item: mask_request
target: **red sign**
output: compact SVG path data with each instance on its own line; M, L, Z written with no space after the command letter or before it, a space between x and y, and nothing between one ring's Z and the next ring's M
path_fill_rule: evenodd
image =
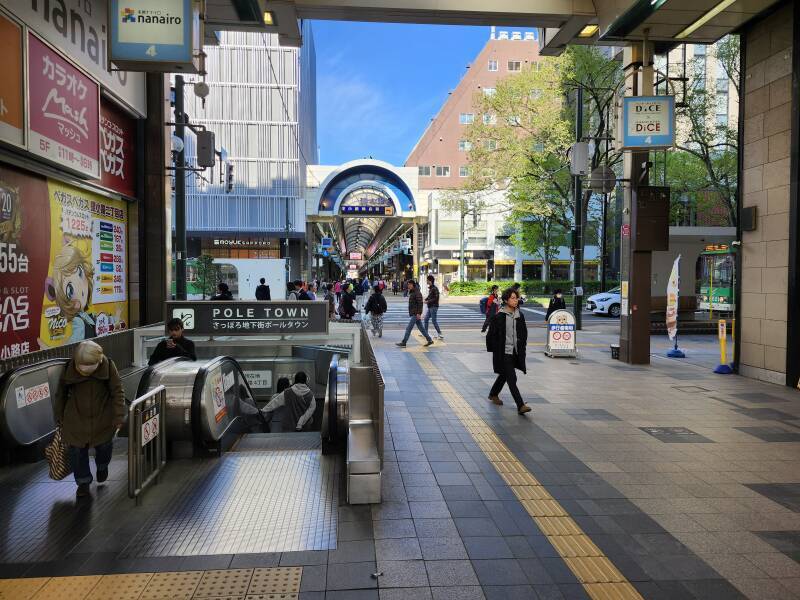
M100 178L99 115L99 86L56 52L29 32L28 41L29 53L28 57L29 105L29 151L76 171L96 178Z
M101 185L127 196L136 196L136 158L135 151L136 129L136 122L110 101L105 98L101 98L100 113L100 145Z
M621 233L623 237L629 237L630 235L630 225L628 224L623 224L621 228Z

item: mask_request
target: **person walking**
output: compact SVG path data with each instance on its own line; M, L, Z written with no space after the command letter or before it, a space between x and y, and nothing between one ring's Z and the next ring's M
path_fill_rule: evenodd
M409 321L402 341L395 344L400 347L405 347L412 331L415 325L426 339L426 347L432 345L434 342L426 330L422 323L422 315L424 303L422 295L416 283L412 280L408 280L407 284Z
M548 308L545 317L545 321L548 321L552 313L557 310L566 309L566 306L562 291L561 289L555 289L553 296L550 300Z
M294 385L281 391L273 396L270 401L261 411L265 419L271 420L271 415L276 409L285 406L281 421L283 432L311 431L316 405L314 394L308 385L308 376L302 371L295 374Z
M287 301L295 301L299 299L299 291L296 287L295 282L287 282Z
M353 286L352 284L345 285L341 297L341 301L339 305L339 314L342 319L352 320L357 311L355 307L356 297L352 290Z
M333 290L333 284L327 283L329 284L323 284L323 298L328 304L328 314L329 320L334 320L336 308L335 303L335 298Z
M393 279L392 282L392 291L393 295L397 296L398 287L398 283L397 279Z
M228 301L233 300L233 296L229 289L229 286L224 282L220 282L217 287L218 292L209 299L215 301Z
M524 317L518 307L520 298L514 288L509 288L503 292L501 299L503 304L499 311L491 320L486 338L486 351L492 353L493 370L498 375L488 395L489 401L496 405L503 405L503 401L499 397L502 388L507 384L517 407L518 414L522 415L532 410L525 404L518 388L516 370L526 373L525 357L528 331Z
M76 484L78 497L87 497L93 480L89 460L89 449L94 447L97 483L104 483L108 477L108 469L112 454L114 434L124 425L126 409L123 389L120 376L114 362L104 355L102 347L89 339L79 344L61 376L54 404L54 418L61 428L63 440L68 446Z
M363 278L356 278L352 284L353 288L353 292L355 297L355 304L356 312L360 312L363 307L363 297L364 293L363 284Z
M429 330L429 323L432 321L438 336L439 341L445 339L439 326L437 317L440 300L440 293L438 288L435 284L435 279L433 275L427 275L428 290L428 294L425 299L427 310L424 321L424 326L427 333Z
M335 298L337 306L340 303L342 291L342 283L341 281L337 279L334 285L334 288Z
M302 301L306 301L311 299L308 293L308 287L307 283L301 280L295 280L294 283L295 288L297 291L297 299Z
M256 287L255 294L256 300L261 301L271 301L271 295L269 286L265 282L265 278L260 278L260 284Z
M310 300L314 301L317 300L316 290L318 289L317 284L312 282L308 284L308 289L307 294Z
M486 302L485 319L482 327L481 332L485 333L492 319L497 313L499 309L499 287L496 285L492 285L491 290Z
M381 289L380 285L375 285L374 292L369 298L365 307L365 313L369 314L372 328L373 337L377 334L378 337L382 337L383 323L383 316L388 309L387 303Z

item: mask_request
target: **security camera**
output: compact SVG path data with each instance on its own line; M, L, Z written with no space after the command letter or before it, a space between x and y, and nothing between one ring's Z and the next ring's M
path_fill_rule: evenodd
M182 139L177 136L173 134L171 137L171 148L173 152L179 153L184 150L184 143Z

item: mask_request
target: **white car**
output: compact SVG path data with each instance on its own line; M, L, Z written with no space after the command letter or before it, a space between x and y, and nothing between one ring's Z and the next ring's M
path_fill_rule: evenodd
M621 309L621 300L620 287L616 287L606 292L602 292L591 296L587 299L586 305L586 309L595 314L601 315L605 315L616 318L620 317Z

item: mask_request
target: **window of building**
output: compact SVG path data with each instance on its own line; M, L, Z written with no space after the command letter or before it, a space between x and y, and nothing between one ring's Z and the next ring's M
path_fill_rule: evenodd
M521 70L521 61L508 61L508 71L516 72Z
M513 115L509 117L508 117L507 121L509 125L513 127L522 125L521 124L521 120L519 116Z
M492 114L484 114L483 117L483 123L486 125L494 125L497 123L497 119L496 115Z
M472 124L474 121L474 114L472 113L461 113L459 118L460 124L465 125Z
M470 151L472 147L472 143L466 140L459 140L458 147L459 151Z
M469 167L465 166L460 166L459 171L459 176L462 177L467 177L470 175L470 171Z
M717 114L716 117L716 121L717 125L724 127L728 125L728 115L726 114Z
M484 95L492 97L496 92L496 89L494 88L487 87L482 89L484 90L483 91Z
M706 46L704 45L696 44L695 46L694 44L693 52L694 56L706 56Z
M538 142L533 145L533 151L539 153L544 152L544 145L542 142Z
M438 238L437 243L441 244L454 243L458 243L460 236L460 220L454 220L438 219Z
M485 149L490 150L494 150L498 147L495 140L486 140L485 139L484 144Z
M728 94L729 84L727 77L720 77L717 79L716 88L718 93Z
M498 70L498 64L497 60L489 60L488 63L488 71L493 72L499 71Z
M728 113L728 97L727 93L719 93L716 95L715 102L716 108L715 112L718 116L722 114L727 115Z
M439 177L449 177L450 175L450 167L448 166L436 166L435 171L436 176Z
M426 177L431 175L431 167L429 166L419 166L418 169L418 175L420 176L424 176Z
M570 264L551 264L550 280L570 280Z

